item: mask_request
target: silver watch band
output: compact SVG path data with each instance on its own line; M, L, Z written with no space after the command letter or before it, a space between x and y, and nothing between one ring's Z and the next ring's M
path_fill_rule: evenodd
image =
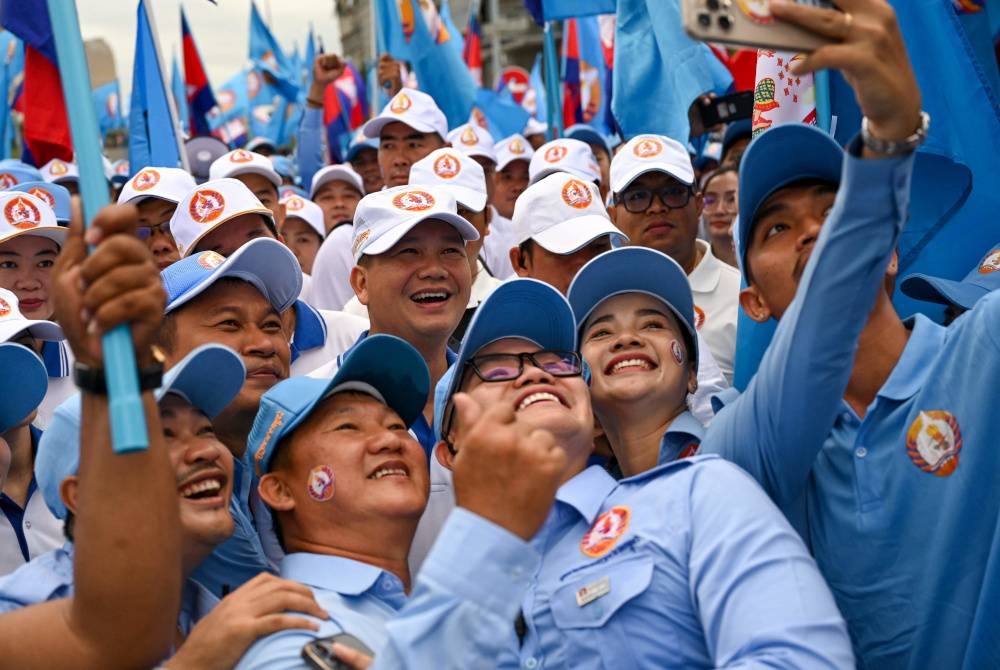
M920 111L920 124L916 131L908 137L902 140L896 141L885 140L875 137L870 133L868 117L862 118L861 135L863 144L873 152L889 156L899 155L912 152L920 146L926 139L931 117L924 111Z

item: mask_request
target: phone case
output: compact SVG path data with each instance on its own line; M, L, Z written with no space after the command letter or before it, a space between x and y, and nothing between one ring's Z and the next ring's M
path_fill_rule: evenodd
M682 18L685 31L694 39L746 47L753 47L798 52L808 52L833 41L787 23L780 22L770 15L767 0L681 0ZM823 1L807 1L802 4L831 8L831 3Z

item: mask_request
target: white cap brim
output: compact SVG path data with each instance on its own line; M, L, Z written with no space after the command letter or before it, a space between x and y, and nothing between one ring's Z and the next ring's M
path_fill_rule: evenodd
M43 237L51 240L61 247L63 246L68 235L68 228L64 227L50 226L40 226L38 227L14 232L0 238L0 245L12 239L23 236L32 236Z
M403 119L393 115L386 115L374 118L369 121L363 126L362 131L366 137L375 139L379 138L381 130L387 125L394 122L398 122L411 128L420 133L432 133L440 135L439 130L430 124L423 123L412 118ZM443 136L441 140L446 141Z
M378 255L386 252L398 243L400 239L416 226L428 220L439 220L450 224L457 230L466 242L479 239L478 231L465 219L457 214L439 211L431 213L407 223L399 225L383 234L359 251L355 256L356 260L365 255Z
M657 172L665 174L690 187L694 182L694 174L693 170L673 169L668 169L661 165L639 165L630 170L620 177L616 182L612 184L612 192L616 194L620 193L632 183L637 178L645 174L653 172Z
M458 204L476 212L480 212L484 210L487 202L487 197L486 193L465 187L461 186L453 186L439 182L438 187L451 193Z
M59 325L51 321L23 319L16 319L0 325L0 342L8 342L24 332L28 332L35 339L43 341L61 341L65 339L65 335Z
M611 236L612 246L627 242L628 238L606 217L593 214L570 219L535 234L528 238L533 240L547 251L560 255L567 255L575 252L599 238L606 235ZM525 241L521 240L519 244Z
M256 174L266 178L278 189L283 183L281 176L274 170L269 170L262 166L254 165L248 165L248 166L236 168L227 172L224 176L230 178L236 178L242 175L251 174Z

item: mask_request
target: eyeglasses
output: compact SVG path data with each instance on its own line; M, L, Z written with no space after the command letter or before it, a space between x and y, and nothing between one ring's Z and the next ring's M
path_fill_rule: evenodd
M170 235L171 233L168 220L161 223L148 226L138 226L136 229L136 235L142 240L147 240L155 234L157 233L161 233L165 235Z
M521 376L524 370L524 361L528 360L532 365L556 377L567 377L582 375L582 359L575 351L543 350L532 353L506 354L489 354L471 358L466 363L483 382L498 382L514 380Z
M724 205L729 208L735 208L737 204L736 196L735 192L729 191L721 195L714 193L705 193L704 198L704 206L705 210L715 208L713 207Z
M629 213L641 213L646 211L652 203L654 195L658 196L661 202L669 209L677 209L686 206L690 200L692 193L692 188L679 184L672 184L656 190L643 188L628 189L614 198L616 204L623 204Z

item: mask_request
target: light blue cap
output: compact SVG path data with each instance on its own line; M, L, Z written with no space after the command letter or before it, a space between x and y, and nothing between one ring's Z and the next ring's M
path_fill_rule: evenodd
M68 224L71 218L71 196L69 191L62 185L39 180L21 182L4 190L26 192L43 200L52 207L57 223Z
M42 360L30 349L17 343L5 342L0 344L0 370L4 370L0 377L0 435L21 422L40 405L47 391L48 377Z
M352 141L347 150L344 160L347 162L354 160L360 152L366 149L372 149L377 151L379 147L379 140L376 138L368 138L363 136L357 137Z
M301 424L321 401L337 392L353 390L372 395L396 412L409 428L420 416L427 401L430 384L429 370L421 355L406 341L391 335L377 334L366 337L350 350L336 374L331 379L295 377L280 382L264 394L249 437L247 451L253 461L255 471L258 477L269 471L272 458L279 444Z
M24 182L43 181L42 173L36 168L26 163L13 159L0 160L0 187L6 188Z
M912 274L902 281L900 287L903 293L912 298L929 302L954 305L964 310L971 310L976 302L990 292L1000 289L1000 243L997 243L961 281L952 280L919 273Z
M597 144L605 149L609 158L612 157L612 148L607 138L591 125L585 124L575 124L566 129L563 134L565 137L579 140L592 145Z
M239 356L227 347L208 343L193 350L164 375L163 384L154 394L158 401L169 393L180 395L211 420L228 406L240 391L245 381L245 368ZM35 461L35 477L47 505L57 518L65 519L68 514L59 494L61 482L67 477L76 474L79 466L81 411L81 395L77 393L65 400L56 410L39 443Z

